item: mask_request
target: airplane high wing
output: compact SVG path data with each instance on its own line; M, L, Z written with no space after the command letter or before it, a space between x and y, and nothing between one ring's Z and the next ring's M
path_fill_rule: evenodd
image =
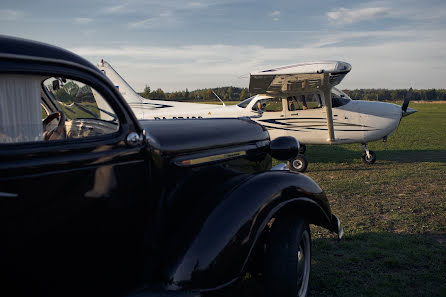
M329 133L327 141L330 143L336 143L333 122L331 91L332 87L339 84L345 76L351 69L351 65L345 62L335 61L324 61L322 62L305 63L289 65L251 73L250 78L249 91L253 94L268 94L283 98L307 94L313 94L317 92L322 92L326 110L328 131Z

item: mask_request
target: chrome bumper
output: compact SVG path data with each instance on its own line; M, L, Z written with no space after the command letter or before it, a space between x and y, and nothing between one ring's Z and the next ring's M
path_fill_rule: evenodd
M332 214L332 231L336 233L337 233L339 241L340 240L341 240L344 234L344 230L338 217Z
M270 169L272 171L288 171L289 169L286 163L281 163L275 166Z

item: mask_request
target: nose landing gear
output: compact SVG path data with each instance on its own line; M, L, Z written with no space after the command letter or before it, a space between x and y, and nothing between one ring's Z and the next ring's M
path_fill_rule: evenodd
M374 164L376 160L376 154L372 151L368 149L367 144L363 144L363 147L365 151L362 155L361 158L364 163L370 164Z

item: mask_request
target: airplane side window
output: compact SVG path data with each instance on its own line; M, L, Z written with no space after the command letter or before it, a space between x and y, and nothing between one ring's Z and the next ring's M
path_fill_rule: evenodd
M238 106L242 108L246 108L247 106L255 96L253 96L251 97L246 99L238 104Z
M288 111L313 109L322 107L322 100L319 94L314 94L310 95L303 95L288 97L287 99L288 107Z
M277 97L278 98L271 98L259 100L255 103L252 109L256 111L261 110L264 112L279 112L283 110L282 103L282 99Z

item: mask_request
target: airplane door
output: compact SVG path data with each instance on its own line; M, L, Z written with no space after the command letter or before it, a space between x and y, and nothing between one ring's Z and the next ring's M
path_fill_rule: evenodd
M294 96L284 99L284 106L287 126L286 135L294 137L302 143L315 144L326 143L327 135L327 127L326 116L322 107L322 102L314 95L308 96L301 95L303 96Z

